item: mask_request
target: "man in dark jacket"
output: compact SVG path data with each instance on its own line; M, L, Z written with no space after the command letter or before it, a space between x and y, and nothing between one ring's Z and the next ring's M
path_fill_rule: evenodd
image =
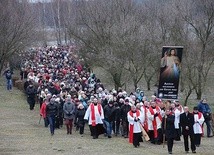
M104 122L106 129L106 133L107 131L108 138L111 138L112 126L114 118L115 112L114 114L115 109L114 106L113 101L109 101L108 106L107 104L104 108Z
M129 101L130 100L126 99L124 105L121 106L121 118L123 129L123 134L121 134L125 137L123 138L128 138L128 130L129 132L128 125L129 125L127 117L127 113L131 110L131 106L129 105Z
M207 137L213 137L209 134L211 134L211 123L210 125L211 117L211 110L208 104L206 99L204 98L198 105L198 111L202 113L204 117L205 121L204 122L206 123L207 129Z
M7 90L11 91L12 89L12 76L13 72L11 71L9 70L11 69L9 69L5 71L4 74L6 78L7 82Z
M195 122L194 121L194 116L191 112L190 114L189 110L187 106L185 107L184 108L184 114L183 112L180 116L180 123L182 130L182 132L184 140L185 150L187 154L189 152L188 137L190 137L191 145L191 147L192 153L196 153L196 148L194 140L194 135L193 126Z
M163 134L165 134L167 142L168 153L171 154L172 154L173 142L173 141L176 136L176 132L174 124L175 118L175 116L171 114L171 111L167 109L166 111L166 115L163 117L162 124L162 128Z
M120 125L121 112L121 109L116 101L115 103L114 101L115 111L115 118L113 124L113 130L116 137L119 133Z
M30 107L30 110L33 110L35 105L35 95L37 94L37 90L36 89L31 82L30 84L27 88L26 91L27 97L27 101Z
M46 107L46 113L50 126L50 131L52 136L54 135L55 125L55 117L57 116L58 112L58 107L56 103L55 104L55 100L53 97L51 100L50 98L50 102Z

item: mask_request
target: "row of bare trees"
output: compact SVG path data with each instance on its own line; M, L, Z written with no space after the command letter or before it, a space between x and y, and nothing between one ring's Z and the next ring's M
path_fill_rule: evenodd
M71 40L76 42L80 48L80 55L90 67L101 67L107 71L111 76L116 89L125 85L128 80L132 80L136 89L143 78L149 91L151 86L158 83L159 69L162 45L180 45L184 46L184 51L182 63L182 73L180 83L180 89L185 95L187 101L188 97L195 91L198 100L202 97L210 71L214 61L214 44L212 44L214 40L214 0L144 0L140 1L134 0L53 0L47 2L44 0L36 4L20 1L2 0L0 3L1 19L5 19L0 23L1 51L0 64L21 46L27 44L34 29L32 25L34 19L36 19L36 24L37 28L43 29L43 40L47 39L45 31L49 27L53 28L55 33L55 38L60 45L64 41L69 44ZM15 5L20 7L14 7Z
M186 95L186 101L193 91L197 94L197 99L201 98L204 91L209 73L214 61L214 56L213 52L214 48L213 40L214 34L214 2L211 0L153 0L145 0L140 3L128 0L94 0L92 1L81 1L75 10L76 20L68 23L67 27L70 37L75 38L82 47L81 53L85 59L89 60L90 65L99 66L107 70L112 77L116 88L123 86L126 81L121 79L129 73L134 85L136 89L139 82L143 77L146 82L148 90L150 90L151 83L156 83L158 79L160 54L162 45L183 45L185 48L184 52L181 82L181 91Z

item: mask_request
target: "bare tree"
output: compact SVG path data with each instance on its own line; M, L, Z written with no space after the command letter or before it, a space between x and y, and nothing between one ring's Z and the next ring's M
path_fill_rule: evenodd
M190 0L188 1L180 0L177 7L183 19L187 24L186 26L190 29L191 33L189 35L194 43L194 48L192 47L189 52L189 58L194 56L194 60L190 61L189 65L191 65L193 70L192 73L194 73L191 79L191 82L196 93L197 97L197 99L201 99L202 95L203 92L206 85L207 78L211 67L213 65L214 59L213 51L214 31L214 1L210 0Z
M14 53L20 50L21 50L28 45L29 45L30 41L33 36L32 34L33 30L33 21L34 21L30 13L30 8L26 2L21 2L14 0L3 0L1 1L0 2L0 19L1 17L0 24L0 72L2 71L4 63L6 63Z

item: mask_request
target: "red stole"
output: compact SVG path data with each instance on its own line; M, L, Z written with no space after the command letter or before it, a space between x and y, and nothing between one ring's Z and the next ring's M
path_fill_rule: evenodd
M91 103L90 106L91 110L91 114L92 126L96 126L95 113L94 104ZM97 104L99 113L101 116L101 105L99 104Z
M200 119L202 117L202 113L200 112L196 113L198 114L198 119ZM202 134L203 136L204 132L202 125L200 125L200 126L202 130ZM193 114L194 114L194 113L193 112Z
M157 138L158 137L157 126L156 118L154 118L154 120L152 122L154 133L154 138ZM151 106L149 109L151 114L154 115L155 114L153 109ZM158 117L162 123L162 118L159 112ZM160 111L160 110L156 105L156 111Z
M133 135L134 125L130 124L129 125L129 143L133 143ZM139 117L140 115L140 111L138 110L136 110L136 117ZM133 112L131 111L129 111L129 114L132 118L133 116Z
M148 124L147 111L147 107L146 106L142 107L144 108L145 114L144 128L146 131L147 133L148 131Z

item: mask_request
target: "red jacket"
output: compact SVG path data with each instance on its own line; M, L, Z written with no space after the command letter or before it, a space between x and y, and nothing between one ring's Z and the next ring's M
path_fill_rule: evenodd
M46 102L44 102L41 107L40 111L40 115L44 118L46 118L46 105L47 107Z

